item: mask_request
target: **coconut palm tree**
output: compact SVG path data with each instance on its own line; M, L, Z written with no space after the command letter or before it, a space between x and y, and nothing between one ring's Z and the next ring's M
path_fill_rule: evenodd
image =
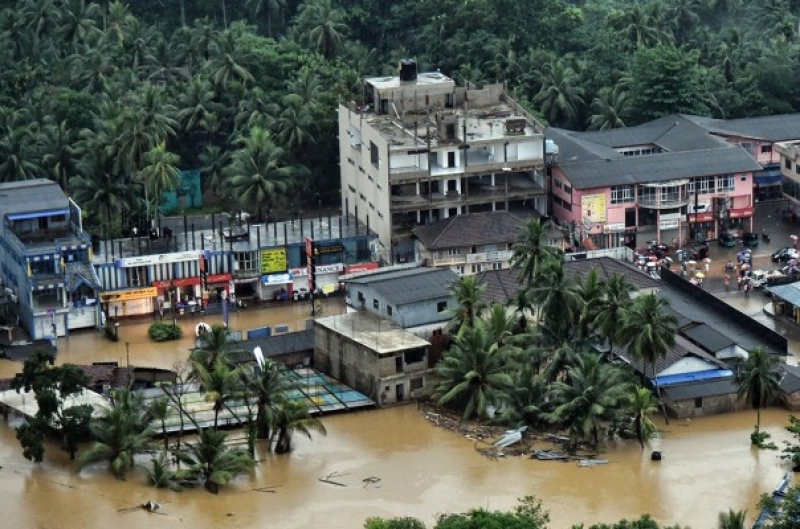
M553 382L551 386L550 397L556 405L552 412L545 415L548 422L557 426L568 428L571 437L572 451L580 441L587 441L595 449L599 446L600 436L602 427L617 417L625 405L629 388L626 374L621 368L611 364L604 363L598 354L584 353L578 357L574 365L568 368L565 380Z
M302 402L293 400L285 400L281 405L276 408L275 415L275 429L277 433L277 440L275 446L275 452L279 454L291 452L292 448L292 437L294 433L300 433L311 439L311 432L314 431L323 435L327 435L327 431L321 421L311 416L307 405Z
M451 322L450 327L458 332L465 326L469 327L473 327L477 318L479 318L486 307L482 299L485 286L478 282L477 276L473 275L462 276L456 281L451 284L448 289L452 294L455 299L456 307L452 309L448 309L448 313L452 314L453 318Z
M225 443L227 435L223 432L208 428L204 428L199 431L197 442L190 444L184 452L178 454L181 461L189 465L189 469L201 478L206 490L215 494L219 492L219 487L228 483L235 477L252 469L255 465L255 461L246 451L241 449L229 448Z
M286 152L275 144L267 131L258 126L249 131L248 135L240 137L235 143L239 148L232 153L230 163L225 169L225 174L230 184L230 188L241 204L251 212L257 214L270 209L275 205L284 201L287 192L297 176L303 173L300 168L291 166L288 162Z
M533 365L525 364L512 372L513 388L508 393L508 398L495 422L513 427L518 427L526 425L533 426L541 426L545 424L543 417L547 410L548 404L547 394L548 384L544 377L537 374Z
M592 268L584 279L580 276L576 276L578 289L581 300L581 309L577 316L576 325L578 338L584 340L588 338L592 330L592 325L600 310L600 303L603 298L603 291L599 273L597 268Z
M567 370L574 365L579 356L579 351L570 346L566 341L559 346L552 349L545 357L545 368L542 374L543 378L549 382L554 382L563 377Z
M64 189L70 189L69 183L71 176L75 174L77 162L74 146L75 132L67 126L66 120L58 124L49 122L44 125L37 137L38 147L42 155L42 164L56 182Z
M717 529L745 529L746 525L745 524L747 511L743 510L737 511L730 509L727 513L723 512L719 513Z
M128 471L133 468L135 455L147 449L152 431L150 425L150 417L141 395L126 388L115 391L112 395L111 405L103 411L100 417L91 421L89 425L94 444L80 458L81 467L103 460L108 461L115 478L124 479Z
M256 411L257 439L271 439L272 430L277 414L277 409L286 402L288 392L297 387L281 371L280 365L269 359L265 359L263 369L258 367L245 375L245 381L247 394L256 400Z
M582 300L579 288L576 282L566 276L563 260L553 260L545 264L539 272L539 277L534 286L528 289L531 305L537 309L539 327L547 328L552 335L561 338L574 336L573 322L577 320L582 308Z
M151 458L149 467L144 467L148 483L157 488L167 488L173 491L178 492L182 491L181 482L191 477L191 472L184 470L175 471L171 469L167 451L161 451L158 455Z
M310 131L313 123L313 120L310 108L300 95L290 94L285 96L283 102L284 108L275 121L275 125L276 137L282 146L291 151L295 152L299 152L305 147L316 142Z
M653 380L658 391L655 369L655 364L658 359L664 356L675 343L675 326L677 321L674 315L665 312L669 302L653 293L637 296L628 309L622 313L620 335L621 343L627 346L632 355L642 359L646 369L649 364L653 370Z
M41 177L45 175L45 171L41 165L41 158L35 150L36 129L34 123L26 123L17 115L11 115L0 128L0 182L9 182L27 180Z
M231 347L230 329L222 323L216 323L211 326L211 331L202 335L200 346L192 350L190 354L190 360L203 366L207 369L212 369L215 363L218 359L222 359L227 362L228 360L228 353Z
M433 396L438 404L450 406L460 411L465 420L474 416L485 417L487 408L491 405L498 406L508 398L508 393L513 387L513 381L509 373L508 350L493 342L482 321L477 319L474 326L465 326L462 333L454 338L453 343L434 370L441 380L434 389Z
M602 296L597 303L597 312L592 323L594 329L597 333L608 341L610 352L620 333L620 323L622 316L631 304L635 288L628 282L624 276L615 273L601 284Z
M620 86L618 85L612 88L606 87L601 88L597 95L593 100L591 106L592 113L589 119L589 130L604 130L624 127L633 110L627 92Z
M650 390L641 386L637 386L632 388L628 396L628 402L629 412L632 414L634 423L634 430L642 449L644 449L645 440L650 439L658 429L649 417L658 410L659 402L653 395Z
M493 303L486 312L484 319L491 341L501 346L505 345L508 340L512 337L515 325L515 319L514 315L509 315L505 306L500 303Z
M198 361L192 362L194 375L205 394L206 401L213 403L214 415L214 431L218 426L218 420L219 414L226 405L227 401L242 394L242 367L233 368L224 357L217 357L209 368Z
M162 396L151 401L148 406L148 414L152 419L160 422L161 428L161 433L164 445L164 453L169 452L169 438L166 426L166 421L170 416L172 409L172 404L167 396Z
M168 151L165 142L161 142L145 154L141 171L139 177L144 184L147 209L148 222L150 222L150 202L148 198L152 193L156 223L158 224L160 206L162 193L174 190L180 186L180 172L176 166L180 161L179 156Z
M551 125L569 127L578 123L580 114L584 104L583 94L578 73L571 67L564 64L560 61L546 63L537 73L540 89L533 99L533 103L539 107L542 113Z
M537 218L531 218L526 224L517 241L512 247L512 255L510 261L511 267L518 271L521 284L526 285L532 285L540 267L548 260L560 258L560 250L548 244L547 235L551 227L550 222L543 222Z
M333 6L332 0L320 0L316 2L305 3L297 16L298 25L304 29L303 38L308 45L327 59L333 59L338 53L343 43L343 35L348 29L344 21L344 13L339 9Z
M85 42L91 37L100 33L95 21L100 10L100 6L96 3L88 3L83 0L62 0L63 14L58 32L64 42L70 44L73 52L77 51L79 45Z
M661 29L663 26L658 8L637 3L624 10L620 10L609 22L611 26L618 29L618 33L631 47L651 47L663 42L670 40L668 33Z
M756 433L760 431L760 409L767 407L771 402L778 390L780 378L776 370L778 359L761 348L754 348L748 355L747 359L740 365L736 375L736 381L738 385L738 393L740 397L744 397L748 405L756 409L757 414Z

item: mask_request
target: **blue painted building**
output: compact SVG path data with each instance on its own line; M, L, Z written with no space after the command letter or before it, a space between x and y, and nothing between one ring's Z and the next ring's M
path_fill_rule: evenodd
M19 324L35 339L68 335L69 330L96 326L99 319L98 303L99 281L90 263L91 255L90 236L82 230L81 209L67 197L56 183L43 179L0 184L0 214L2 218L2 235L0 239L0 276L3 286L15 301L14 311L19 319Z

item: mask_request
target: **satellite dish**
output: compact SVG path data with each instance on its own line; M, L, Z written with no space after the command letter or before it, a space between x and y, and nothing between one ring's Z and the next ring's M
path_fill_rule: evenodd
M254 356L258 364L260 369L263 371L265 362L264 356L262 350L260 346L256 346L253 351Z

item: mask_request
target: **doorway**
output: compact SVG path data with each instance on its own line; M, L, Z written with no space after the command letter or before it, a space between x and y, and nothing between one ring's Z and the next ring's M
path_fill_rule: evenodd
M456 165L456 159L455 154L457 153L450 151L452 152L447 152L447 167L450 168L454 168Z
M399 402L404 400L404 384L401 383L396 385L396 401Z

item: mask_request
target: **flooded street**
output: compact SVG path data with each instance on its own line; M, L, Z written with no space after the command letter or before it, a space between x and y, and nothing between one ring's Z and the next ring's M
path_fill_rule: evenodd
M518 497L537 495L552 515L551 528L560 529L581 522L610 522L648 512L661 522L688 525L696 529L714 526L719 510L747 508L753 521L759 494L773 490L785 470L776 453L751 450L749 438L756 416L752 411L660 425L664 435L643 452L635 441L605 447L610 464L582 469L575 464L516 458L493 461L477 454L471 441L429 424L413 404L396 408L323 417L328 437L296 438L296 450L288 456L276 456L260 450L261 461L251 478L241 477L215 497L200 489L176 493L149 488L139 472L124 482L116 481L100 467L78 472L61 451L49 446L43 463L38 466L24 460L12 429L0 421L0 494L4 527L105 527L112 523L124 527L260 527L304 528L318 525L333 529L360 528L368 516L416 516L432 527L436 514L480 507L504 510L515 505ZM131 364L169 367L186 356L193 339L188 331L181 343L157 344L147 341L145 324L121 326L119 343L109 342L90 330L60 341L59 362L86 363L103 360L125 361L125 340L129 343ZM231 315L230 326L236 330L281 323L301 328L309 306L305 305L277 310L248 311ZM777 408L762 414L762 424L782 446L788 413ZM119 510L152 500L161 502L164 517L140 510L119 514ZM21 365L1 360L0 376L11 376ZM335 472L345 488L317 481ZM651 449L663 450L665 460L653 463L649 458ZM184 329L190 331L199 320L185 320ZM365 484L362 479L381 478L377 484ZM275 486L274 493L252 490ZM337 311L332 302L326 313Z

